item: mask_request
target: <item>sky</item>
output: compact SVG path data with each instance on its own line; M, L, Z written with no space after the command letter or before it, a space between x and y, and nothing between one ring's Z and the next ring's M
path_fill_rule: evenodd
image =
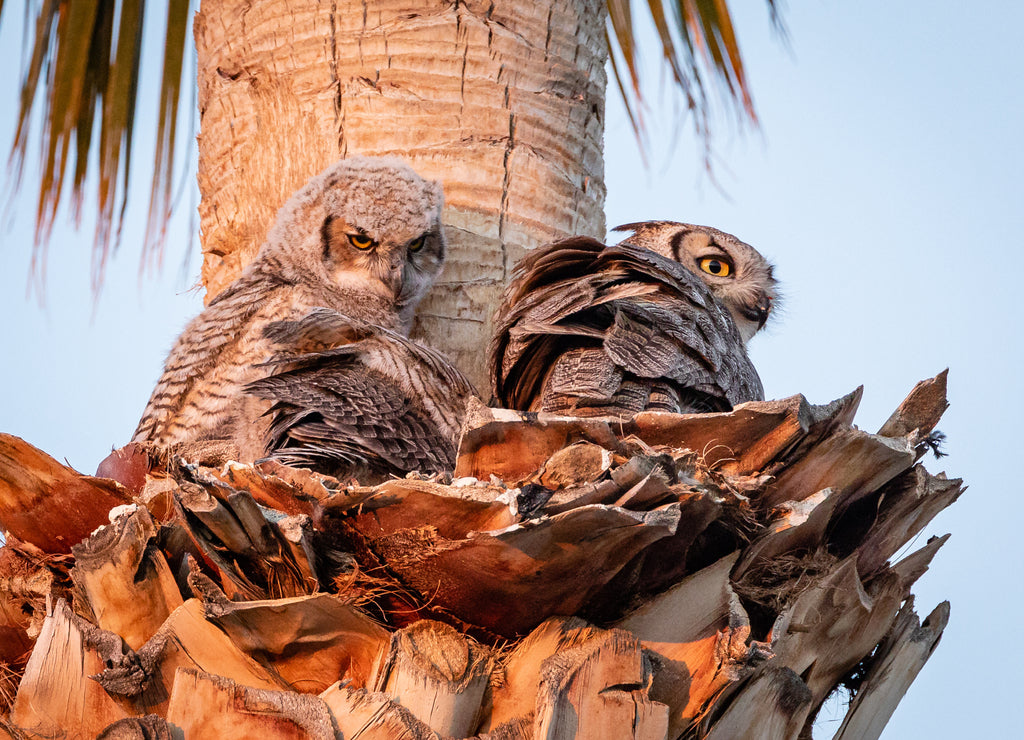
M1016 33L1024 26L1024 4L1004 0L971 6L952 0L916 2L810 0L785 5L789 44L772 32L764 2L735 2L733 9L761 128L742 135L725 124L715 135L715 182L704 173L698 145L667 96L649 93L650 166L645 168L620 103L609 91L605 140L608 226L639 220L668 219L716 226L754 245L774 262L785 298L784 309L750 346L769 399L802 393L813 403L824 403L865 385L857 426L875 432L915 384L948 367L950 408L938 427L947 435L947 457L925 462L931 472L964 478L970 490L927 526L914 545L920 547L930 535L953 534L914 589L921 618L943 599L952 601L951 621L937 650L907 694L882 738L1017 737L1020 723L1015 717L1024 663L1013 626L1024 605L1024 561L1016 519L1020 485L1013 471L1021 406L1021 330L996 325L993 315L1016 315L1021 294L1024 174L1024 55ZM91 221L76 231L63 220L50 243L44 305L27 293L33 213L31 171L26 191L12 199L0 223L0 306L5 338L0 368L0 431L15 434L86 473L115 446L127 443L175 336L200 308L198 247L187 253L192 225L187 201L173 224L162 271L139 276L144 198L130 215L122 248L108 266L106 286L95 305L89 292ZM20 69L20 9L8 1L0 34L0 53L8 70ZM0 149L12 140L17 75L0 75ZM841 721L841 703L832 702L819 717L814 737L831 737ZM138 126L145 131L155 116L144 111ZM142 142L136 160L146 163L148 142Z

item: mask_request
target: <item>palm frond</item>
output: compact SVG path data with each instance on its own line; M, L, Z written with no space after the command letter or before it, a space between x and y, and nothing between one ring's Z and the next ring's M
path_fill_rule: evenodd
M722 92L728 104L739 114L740 120L757 127L758 122L727 0L646 0L646 6L660 42L662 61L690 113L695 131L705 147L705 163L710 162L711 108L709 92L716 89ZM643 150L645 142L643 85L640 47L634 34L633 16L635 9L629 0L607 0L609 41L612 72L624 101L629 119ZM774 28L786 38L778 0L766 0ZM628 71L629 87L624 83Z
M157 244L163 245L166 235L166 227L172 211L173 169L179 104L182 88L181 81L184 53L188 28L189 0L169 0L166 26L167 35L160 93L155 171L147 223L147 234L156 235Z
M95 157L98 216L92 274L94 293L101 287L106 260L118 244L127 202L146 0L41 0L36 18L32 47L23 76L17 126L9 164L16 183L20 182L28 152L34 109L41 99L40 180L36 209L35 268L41 272L45 265L45 248L68 185L73 218L78 224L91 157ZM166 229L175 153L174 142L189 16L189 0L172 0L168 3L155 168L143 258L161 250Z

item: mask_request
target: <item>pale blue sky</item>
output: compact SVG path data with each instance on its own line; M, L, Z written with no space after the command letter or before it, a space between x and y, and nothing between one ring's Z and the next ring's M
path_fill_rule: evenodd
M942 642L886 729L885 738L1018 737L1016 704L1024 671L1013 625L1024 607L1016 462L1020 405L1021 330L997 325L995 316L1016 316L1021 297L1024 147L1024 57L1017 34L1024 25L1024 5L1006 0L986 4L815 0L787 4L790 51L773 39L762 2L734 3L741 41L763 128L745 137L721 130L717 147L719 189L703 175L690 129L667 113L652 113L652 167L645 172L618 102L609 95L607 137L608 224L662 218L715 225L754 245L774 261L786 296L784 313L751 347L769 398L803 393L813 402L827 402L863 384L866 388L857 424L874 432L917 381L950 367L950 407L940 427L948 436L948 457L926 466L966 480L971 490L922 532L917 547L933 534L954 534L915 589L922 618L943 598L952 601L952 617ZM88 473L112 446L127 442L174 337L200 306L198 294L185 292L199 272L195 253L179 279L189 219L177 220L160 276L137 278L143 202L128 225L123 252L109 265L106 289L93 312L89 290L89 225L79 233L61 226L51 242L46 309L25 297L33 203L21 196L0 230L0 315L8 317L0 375L0 430L16 434ZM0 41L7 74L0 81L3 110L13 110L20 24L18 3L8 1ZM839 724L834 703L820 716L816 737L830 737ZM0 115L0 147L10 141L13 115ZM143 147L136 161L153 160Z

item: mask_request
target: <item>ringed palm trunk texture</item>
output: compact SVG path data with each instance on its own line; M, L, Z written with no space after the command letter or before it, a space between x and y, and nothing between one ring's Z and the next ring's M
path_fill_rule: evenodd
M200 213L204 259L202 275L209 300L231 282L254 256L279 207L309 178L342 155L396 155L405 158L421 175L444 182L449 255L444 274L420 308L420 319L414 333L443 350L485 391L484 347L490 336L492 313L515 261L529 248L573 234L604 236L603 130L606 50L603 0L456 2L385 0L378 2L248 2L244 0L203 0L195 21L201 125L199 137Z

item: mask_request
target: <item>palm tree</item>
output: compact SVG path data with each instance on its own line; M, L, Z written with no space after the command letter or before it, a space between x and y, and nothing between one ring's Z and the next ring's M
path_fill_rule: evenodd
M603 133L607 59L638 136L644 132L641 68L630 3L613 0L525 3L444 2L372 5L343 1L331 5L203 0L195 17L199 94L199 181L204 283L208 300L230 282L253 255L277 209L299 184L342 154L401 154L423 175L445 181L446 222L452 247L445 276L422 307L418 333L441 347L479 383L483 377L478 349L490 334L490 312L514 262L527 248L571 234L604 235ZM18 174L26 156L31 113L38 98L43 97L42 175L36 217L38 242L45 241L68 182L77 209L91 161L96 161L99 215L93 279L97 289L131 189L128 181L145 4L137 0L117 4L44 0L40 7L22 93L13 160ZM696 134L707 145L710 128L709 95L718 90L752 123L756 120L728 7L724 0L649 0L647 7L661 41L661 56L689 110ZM155 167L150 195L148 249L157 249L170 212L186 33L190 16L187 0L168 1ZM773 19L778 19L775 0L767 0Z
M11 635L0 665L35 644L10 715L22 727L86 720L92 737L115 720L160 734L154 708L185 728L194 702L207 705L198 726L227 706L221 726L247 737L269 725L242 724L242 714L321 711L322 737L378 730L374 737L464 735L484 723L491 737L590 737L619 730L634 737L808 738L816 709L841 682L854 687L855 701L836 737L875 737L937 642L949 613L942 604L921 624L908 591L945 539L937 539L890 567L888 560L963 489L958 481L930 475L916 464L945 405L945 373L918 386L876 436L851 426L860 391L820 408L798 396L715 418L658 416L596 431L582 452L603 462L573 489L579 501L536 526L506 526L504 502L482 522L466 519L463 496L440 483L412 481L409 496L437 495L426 510L466 529L441 535L417 506L407 506L389 553L398 555L356 584L400 631L388 633L350 604L322 598L304 525L270 524L256 503L298 515L326 508L353 520L363 515L363 498L330 495L320 481L286 472L272 484L249 467L224 468L231 484L183 465L150 469L149 455L115 452L106 471L175 522L162 540L177 564L202 551L234 602L197 569L188 586L214 609L183 597L159 547L148 508L131 509L117 524L132 536L92 536L74 551L76 604L137 648L155 644L148 667L126 659L120 642L81 638L91 627L59 601L37 638L26 627L56 586L33 595L33 609L0 583ZM419 331L478 380L494 302L521 252L556 237L604 232L603 127L607 59L639 136L643 131L639 54L629 2L590 0L396 3L203 1L196 17L203 282L212 298L251 260L278 206L305 180L341 154L402 154L424 176L444 180L451 251L445 279L422 306ZM36 228L44 241L69 178L73 200L81 198L92 151L98 151L97 282L126 201L143 15L142 1L42 0L19 113L14 167L24 162L36 89L44 91L43 171ZM0 435L0 517L4 528L46 553L63 554L105 520L112 505L132 500L127 488L77 474L14 437ZM717 89L753 124L756 119L725 0L648 0L662 55L706 148L711 125L708 98ZM586 468L560 447L580 434L567 419L523 437L524 420L481 417L467 433L458 475L468 481L525 481L560 464L576 475ZM188 1L169 0L155 173L150 200L151 243L158 245L170 202ZM600 631L574 618L538 622L565 609L560 594L576 587L572 603L621 608L626 586L644 605ZM265 689L309 683L314 663L333 682L345 671L401 700L404 708L336 683L317 702ZM417 619L432 610L495 640L534 632L503 657L501 682L490 681L494 658L448 626ZM502 537L501 564L520 563L496 605L481 597L477 547L490 548ZM280 647L293 607L330 634ZM269 642L262 646L249 628L232 636L232 612L250 609ZM227 664L205 667L212 645L230 654L237 685L199 670L228 674ZM69 582L67 558L32 558L32 566ZM431 682L401 677L407 666L431 661ZM656 445L624 458L615 435ZM373 504L401 509L404 481ZM578 570L605 570L602 581L565 578ZM354 659L347 639L386 662ZM619 538L628 528L642 550L630 550ZM0 707L13 676L0 674ZM144 673L156 688L127 686ZM440 594L436 573L456 585ZM677 443L674 456L660 453L666 439ZM258 657L241 656L234 642L247 645ZM351 563L339 551L329 564ZM157 563L140 567L138 552Z

